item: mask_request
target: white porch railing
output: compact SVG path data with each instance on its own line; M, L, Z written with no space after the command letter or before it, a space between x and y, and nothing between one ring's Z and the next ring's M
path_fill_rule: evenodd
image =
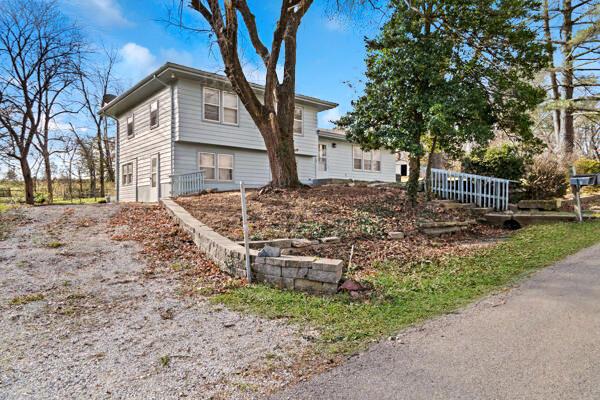
M440 169L431 169L431 190L440 198L475 204L480 207L487 207L502 211L507 210L509 201L509 180L499 178L476 175L457 172Z
M197 172L175 175L171 175L171 197L177 197L182 195L193 194L201 192L204 188L204 171L197 171Z

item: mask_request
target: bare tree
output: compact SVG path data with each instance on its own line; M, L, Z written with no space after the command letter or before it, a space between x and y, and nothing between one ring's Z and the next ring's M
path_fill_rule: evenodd
M58 9L55 3L50 1L38 0L27 2L16 0L5 0L0 7L0 127L4 132L5 144L0 147L9 150L4 154L17 160L20 164L25 186L25 201L32 205L34 201L34 188L30 163L29 159L33 142L36 136L49 122L44 104L50 104L57 87L55 82L64 78L56 70L62 68L62 63L72 57L74 51L79 45L75 27L68 22Z
M95 133L95 144L97 148L98 162L98 178L100 185L100 196L105 196L105 177L108 176L108 181L114 181L114 170L112 160L112 148L111 141L108 135L108 126L109 122L106 116L98 112L109 94L116 92L114 72L114 66L118 59L118 51L103 49L102 55L103 61L99 61L95 60L94 66L87 69L80 67L78 77L78 88L81 95L81 105L91 123L92 122ZM90 155L96 154L91 151ZM84 65L83 61L80 65Z
M548 52L554 61L549 71L551 96L551 108L553 108L553 126L558 142L562 144L562 150L565 161L569 161L572 157L575 147L576 137L574 115L582 112L587 113L599 113L597 109L587 109L587 103L600 99L600 95L597 90L600 85L597 75L600 58L600 31L598 27L600 23L598 9L600 5L597 0L543 0L542 16L545 44Z
M196 29L214 35L223 60L225 72L238 96L258 128L264 140L270 164L272 179L271 186L293 188L301 185L298 178L294 147L293 128L294 119L297 33L302 19L314 0L282 0L279 16L272 34L270 49L265 45L258 30L255 18L246 0L191 0L189 6L202 17L209 27ZM266 74L264 95L260 99L244 72L240 58L240 50L239 39L240 31L246 31L255 52L264 64ZM283 57L283 78L280 82L276 70ZM240 29L239 15L246 29ZM184 6L183 0L180 4L181 10Z
M96 181L97 183L96 152L97 151L95 138L88 138L79 134L74 126L70 122L70 129L75 139L76 150L79 154L82 161L81 164L87 169L90 182L89 191L95 198L97 189ZM80 187L82 182L81 175L81 169L79 169L79 175Z

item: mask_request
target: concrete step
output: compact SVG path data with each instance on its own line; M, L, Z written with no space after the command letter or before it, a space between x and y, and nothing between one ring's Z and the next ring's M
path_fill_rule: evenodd
M436 228L428 228L422 229L422 232L426 235L432 237L439 237L445 235L453 234L454 233L463 231L469 228L467 227L469 226L450 226L452 227Z

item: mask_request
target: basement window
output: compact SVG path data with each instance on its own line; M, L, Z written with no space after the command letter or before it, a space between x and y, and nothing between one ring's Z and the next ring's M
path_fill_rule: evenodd
M131 162L124 164L122 166L122 184L125 185L131 185L133 181L133 164L134 163Z
M207 180L216 180L216 157L215 153L207 153L199 152L198 155L198 165L200 170L204 172L204 178Z

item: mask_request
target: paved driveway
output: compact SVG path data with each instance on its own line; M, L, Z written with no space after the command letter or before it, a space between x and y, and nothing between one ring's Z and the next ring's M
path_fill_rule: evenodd
M399 335L396 340L382 342L338 368L281 394L279 398L304 399L507 399L600 399L600 246L595 246L579 253L552 267L542 270L513 290L487 298L461 312L442 317L406 331Z

